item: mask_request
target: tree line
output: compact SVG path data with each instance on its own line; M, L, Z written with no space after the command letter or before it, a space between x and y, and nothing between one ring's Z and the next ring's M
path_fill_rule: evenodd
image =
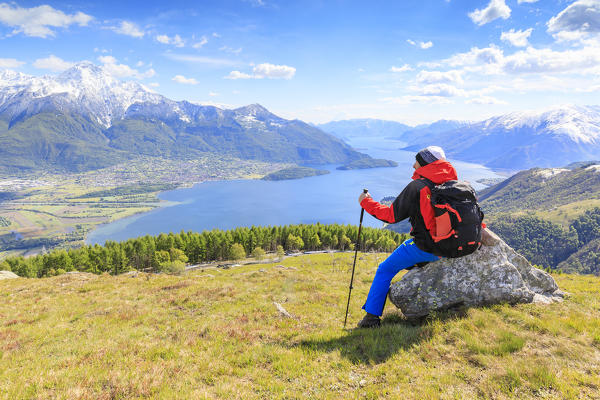
M315 224L313 225L295 225L260 227L242 227L225 231L216 229L209 231L197 232L163 233L157 236L148 235L120 242L108 241L103 245L85 245L79 248L66 250L55 250L49 253L28 258L20 257L10 257L0 263L0 270L11 271L22 277L39 277L50 276L76 270L82 272L119 274L131 270L138 270L159 272L181 270L186 263L193 264L213 261L241 259L247 256L275 252L306 250L353 250L358 234L358 226L333 224L329 225ZM392 251L409 236L387 230L364 227L360 235L359 251Z

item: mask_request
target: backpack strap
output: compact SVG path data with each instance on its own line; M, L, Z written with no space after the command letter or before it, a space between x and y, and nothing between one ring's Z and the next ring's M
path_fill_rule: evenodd
M427 230L432 238L436 235L436 231L435 212L432 205L431 200L431 188L435 186L433 182L425 178L420 179L425 183L425 187L419 191L419 207L421 215L424 221L425 226Z

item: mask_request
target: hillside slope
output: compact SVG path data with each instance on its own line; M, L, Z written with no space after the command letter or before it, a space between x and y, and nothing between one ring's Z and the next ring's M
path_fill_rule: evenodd
M554 168L550 169L536 168L520 172L500 183L481 191L479 197L488 225L510 245L527 257L532 263L547 267L561 269L571 272L599 274L595 254L588 243L600 237L600 207L600 171L600 166L594 162L572 164L564 168Z
M599 277L554 275L560 287L573 295L563 303L548 305L504 305L437 315L419 324L408 323L388 304L381 329L342 331L352 258L351 252L287 258L281 263L253 265L234 268L197 270L180 277L161 275L65 275L45 279L0 281L0 399L29 398L247 398L333 398L448 399L462 398L529 399L599 398L600 390L596 378L600 373ZM357 266L348 324L354 326L363 315L360 309L378 263L386 254L361 255ZM284 317L273 302L279 303L292 317Z
M520 172L498 184L485 189L479 192L479 200L484 211L489 216L506 212L519 212L523 213L543 211L553 215L558 215L562 206L573 206L578 203L582 204L581 212L595 205L600 205L600 165L593 165L583 164L583 166L576 166L572 169L566 168L534 168Z
M564 261L558 264L557 268L567 273L577 273L592 274L600 276L600 239L596 239L591 241L570 256Z

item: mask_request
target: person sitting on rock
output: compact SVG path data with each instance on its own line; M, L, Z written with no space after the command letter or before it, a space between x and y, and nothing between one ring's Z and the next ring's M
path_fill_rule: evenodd
M427 227L426 219L431 220L433 215L424 218L422 210L424 203L430 204L431 182L436 185L457 180L457 174L453 166L446 160L444 150L437 146L430 146L416 153L416 161L413 166L415 170L412 177L413 181L409 183L393 202L390 207L383 205L372 199L369 193L362 193L358 200L362 208L377 219L393 224L408 218L412 226L411 234L412 238L405 241L385 260L379 265L368 294L367 299L363 307L367 314L358 324L359 328L375 327L381 325L380 316L382 315L391 280L401 270L418 264L436 261L441 258L436 251L434 241Z

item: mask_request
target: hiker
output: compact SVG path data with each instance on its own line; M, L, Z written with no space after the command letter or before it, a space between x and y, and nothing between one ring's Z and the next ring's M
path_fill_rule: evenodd
M474 190L465 182L457 181L457 174L454 168L446 159L443 149L437 146L430 146L416 153L416 161L413 166L415 170L411 182L407 185L390 206L383 205L372 199L369 193L362 193L358 200L362 208L377 219L392 224L408 218L412 226L411 238L402 243L390 256L379 265L363 308L367 313L358 325L359 329L379 326L391 280L400 270L415 266L419 266L438 260L443 256L456 257L461 256L461 251L465 250L465 255L476 250L480 244L481 223L483 216L476 202ZM466 218L473 223L471 227L466 227L471 231L461 236L468 237L478 237L467 244L457 243L459 232L452 231L450 218L447 211L440 217L441 209L459 214L447 204L438 205L435 211L431 201L432 190L436 191L444 183L453 187L472 192L472 210L468 209L462 220ZM451 249L441 248L438 242L453 240L456 247Z

